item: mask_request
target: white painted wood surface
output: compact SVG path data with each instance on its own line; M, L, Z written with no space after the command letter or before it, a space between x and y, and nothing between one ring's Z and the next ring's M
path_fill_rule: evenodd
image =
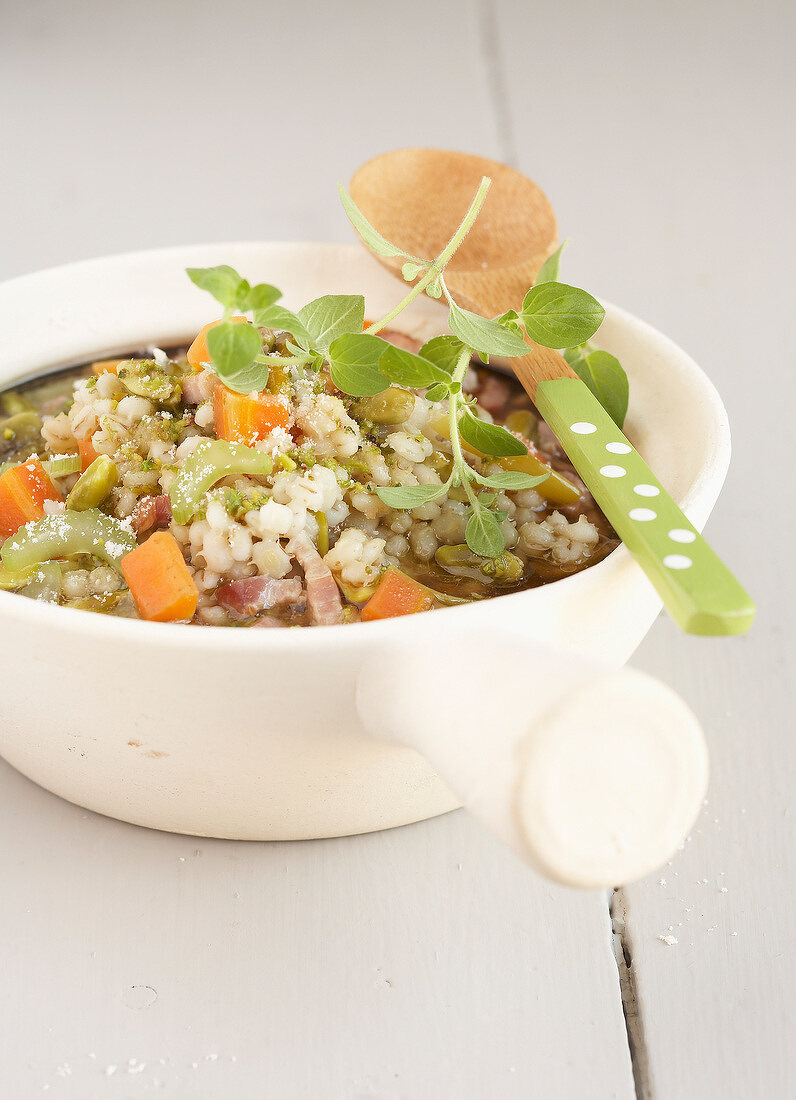
M666 621L658 623L634 662L675 686L703 719L711 747L714 778L703 818L673 866L614 897L614 912L626 911L622 942L629 957L637 1095L658 1100L791 1096L795 1087L790 1067L793 831L787 803L793 784L792 518L788 485L794 389L790 348L793 144L791 135L793 8L784 3L705 0L696 5L564 2L534 10L513 0L434 6L411 0L385 18L367 3L217 6L143 3L124 9L89 0L68 7L47 0L4 12L1 62L0 276L121 249L229 238L347 239L333 184L376 151L408 144L432 144L512 159L548 190L571 244L565 275L652 321L707 366L727 402L735 438L734 468L707 533L759 597L760 621L744 641L683 640ZM66 805L0 765L2 999L0 1005L3 1096L96 1098L156 1095L257 1100L538 1097L584 1100L635 1095L605 898L559 890L533 877L460 814L385 834L337 841L269 846L197 841L122 826Z

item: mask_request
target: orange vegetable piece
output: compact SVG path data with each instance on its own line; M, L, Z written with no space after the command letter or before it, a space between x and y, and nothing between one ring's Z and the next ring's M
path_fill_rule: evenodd
M94 447L90 437L86 439L78 441L78 449L82 461L81 472L85 472L89 465L98 457L98 453Z
M210 356L207 344L207 334L210 329L220 324L222 320L217 320L204 325L188 349L186 356L188 362L196 371L201 370L204 364L210 362ZM234 316L229 319L233 323L248 323L247 318L240 316Z
M48 500L62 500L38 458L31 458L26 463L12 467L0 475L0 538L9 537L25 524L42 518L44 514L43 503Z
M287 430L290 413L287 403L283 398L265 393L253 397L237 393L220 384L214 389L214 417L216 438L232 442L240 442L249 445L268 436L272 429L279 427Z
M362 610L361 621L369 621L423 612L433 608L433 597L429 589L415 580L393 567L389 567L385 572L376 591Z
M142 544L124 556L121 561L121 568L141 617L147 620L159 622L192 619L197 605L198 593L179 546L171 533L161 530L152 535Z
M93 375L98 376L105 373L117 373L118 366L121 360L103 360L99 361L95 361L92 365Z

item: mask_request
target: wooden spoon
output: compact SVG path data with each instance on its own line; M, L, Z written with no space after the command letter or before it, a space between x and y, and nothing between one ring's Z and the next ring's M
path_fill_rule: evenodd
M746 632L754 619L755 607L747 593L676 505L592 393L557 351L546 349L529 340L529 355L508 361L619 536L648 575L675 621L687 632L704 635L728 635ZM493 181L478 220L446 269L446 283L456 303L482 316L494 317L510 309L518 310L544 259L556 248L555 216L546 197L532 181L504 165L471 155L430 149L407 149L381 155L360 168L350 183L350 194L371 224L391 242L415 255L431 258L441 252L485 174ZM377 256L378 260L400 277L402 259Z

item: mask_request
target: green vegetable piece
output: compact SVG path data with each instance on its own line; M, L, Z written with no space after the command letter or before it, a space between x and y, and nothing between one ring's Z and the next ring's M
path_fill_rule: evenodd
M384 425L397 425L405 422L410 416L414 408L415 402L414 395L403 389L395 387L390 387L377 394L364 397L357 401L352 408L353 415L359 420L365 420Z
M169 491L173 517L177 524L187 524L197 511L205 494L213 485L226 476L238 474L256 476L266 476L273 471L273 462L270 456L240 443L216 440L204 442L190 455Z
M318 534L316 546L319 554L323 557L329 552L329 529L327 517L325 512L314 512L313 514L318 524Z
M24 587L33 579L37 572L37 566L31 566L25 569L11 571L0 564L0 590L7 591L16 591Z
M68 476L80 472L82 465L82 457L78 454L59 454L54 456L43 464L46 471L51 478Z
M505 549L498 557L485 561L481 568L485 576L492 577L496 583L505 584L513 584L518 582L523 578L524 568L521 558Z
M354 586L336 578L339 589L346 600L351 604L361 607L369 600L374 593L378 585L368 586Z
M519 434L529 441L536 441L538 434L538 417L529 409L519 409L513 411L506 416L505 422L505 426L510 432Z
M134 535L118 521L94 509L82 511L67 510L61 514L49 515L25 526L4 543L0 556L3 564L9 571L20 571L43 562L86 554L91 555L117 569L124 555L135 549L137 542Z
M31 412L37 412L36 407L22 395L14 391L8 391L0 396L0 411L5 417L10 417L20 413Z
M130 393L147 398L159 404L176 405L181 400L182 390L180 381L175 377L167 375L154 360L139 359L126 361L119 364L116 372L119 380Z
M51 603L59 603L61 592L62 571L59 562L49 561L35 567L32 579L21 592L25 597Z
M94 459L77 481L68 495L66 502L67 509L77 511L98 508L106 499L119 480L119 473L116 465L108 456L103 454Z
M40 434L43 422L37 412L21 411L0 422L0 453L17 450L25 446L40 442Z
M497 583L510 584L515 583L522 579L524 568L520 558L505 550L498 557L486 558L477 554L465 543L456 545L439 547L435 554L436 561L444 569L457 575L476 576L476 572L489 580Z

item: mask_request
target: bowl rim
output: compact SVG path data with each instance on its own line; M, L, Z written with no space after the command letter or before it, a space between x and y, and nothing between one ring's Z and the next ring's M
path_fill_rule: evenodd
M168 649L220 647L224 650L250 652L254 645L266 652L302 650L327 637L333 645L356 644L367 638L375 642L384 635L394 638L408 631L427 630L429 616L406 616L368 623L349 623L317 629L290 629L278 632L242 629L185 629L192 624L151 622L97 614L21 598L15 593L0 591L0 613L5 618L32 620L45 630L53 626L68 633L90 635L97 639L150 646L156 641ZM714 385L695 361L677 344L647 322L601 298L608 319L623 328L634 330L667 360L676 359L680 371L702 390L714 435L714 448L709 460L701 467L686 493L676 501L683 510L709 510L724 481L730 460L730 431L726 410ZM151 261L185 265L186 257L262 248L312 252L346 248L361 256L361 247L330 242L294 241L234 241L129 251L53 266L0 282L0 306L4 297L34 291L42 280L101 274L103 267L116 269ZM639 568L623 542L601 562L549 584L497 596L476 603L438 609L432 617L438 629L445 629L439 613L446 613L445 621L464 629L469 619L483 618L485 607L500 604L493 612L520 616L532 613L534 599L544 592L549 599L550 589L577 597L579 588L591 587L612 575L619 576L629 568ZM12 374L10 385L83 363L91 353L87 351L83 358L70 356L32 372Z

